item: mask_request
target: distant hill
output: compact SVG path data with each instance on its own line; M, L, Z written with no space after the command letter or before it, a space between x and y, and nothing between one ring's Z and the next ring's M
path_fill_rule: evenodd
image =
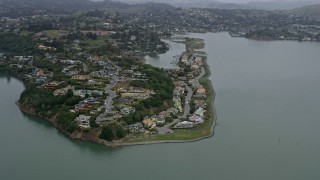
M299 8L289 11L291 13L297 14L299 15L303 15L311 17L320 17L320 4L316 4L318 5L312 5Z
M72 12L84 10L95 9L106 7L122 6L126 6L125 4L108 0L101 1L97 2L95 2L88 0L0 0L0 8L3 9L10 10L14 9L16 10L20 9L39 10L55 11L68 12Z
M271 0L273 1L259 2L250 2L243 4L244 6L256 9L273 10L274 10L293 9L309 5L314 4L316 4L320 1L318 0L303 0L297 1L277 0Z
M251 9L270 10L274 10L293 9L305 6L307 5L316 4L320 2L320 0L276 0L264 1L264 2L252 0L252 2L244 3L226 3L214 0L120 0L118 1L132 4L150 2L161 2L169 4L178 7L183 7L188 8L192 7L199 8L225 9Z

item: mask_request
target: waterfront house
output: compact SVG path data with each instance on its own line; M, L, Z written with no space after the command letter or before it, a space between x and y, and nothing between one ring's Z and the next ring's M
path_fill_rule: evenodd
M127 127L126 125L126 129L127 129L131 132L144 132L145 130L143 124L140 122L136 122L138 123L128 125Z
M187 54L183 54L181 57L181 62L184 63L188 62L188 55Z
M204 116L204 114L205 110L203 108L199 107L195 112L194 114L200 116L202 119Z
M197 99L195 101L194 99L195 108L199 108L200 107L205 108L206 106L205 100L201 100Z
M192 128L196 125L192 122L187 121L183 121L178 123L173 127L179 129L188 128Z
M83 128L90 128L90 118L91 118L90 116L80 115L74 120L79 124L77 125Z
M203 123L204 122L203 118L198 115L193 115L189 117L189 119L191 122L198 123Z
M152 128L156 127L156 122L151 120L152 119L146 118L148 119L144 119L142 122L144 126L144 127L152 129Z

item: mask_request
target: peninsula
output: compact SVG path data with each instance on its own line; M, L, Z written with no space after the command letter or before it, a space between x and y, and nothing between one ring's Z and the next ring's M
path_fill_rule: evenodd
M72 48L68 57L59 53L59 49L46 43L33 43L42 39L50 39L50 33L68 33L59 31L54 32L50 31L40 33L33 37L31 45L35 48L32 55L4 55L0 61L0 70L20 79L25 83L25 89L16 103L24 113L50 121L53 125L71 138L99 143L111 147L125 145L195 141L213 135L213 129L215 117L213 106L214 93L211 82L207 79L211 72L207 66L205 53L193 50L194 47L204 47L203 41L186 38L186 50L183 54L176 56L174 62L178 67L174 69L162 69L146 64L143 57L134 52L119 50L118 54L107 52L108 56L104 54L102 49L93 49L92 45L99 42L104 46L116 48L106 41L102 41L103 38L108 39L110 35L99 35L95 32L81 32L77 35L79 39L71 41L67 48ZM60 36L58 40L67 42L70 35L66 36ZM30 36L18 37L13 38L29 38Z

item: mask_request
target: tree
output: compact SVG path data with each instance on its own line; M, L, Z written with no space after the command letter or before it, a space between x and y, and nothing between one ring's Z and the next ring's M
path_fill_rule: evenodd
M100 138L105 140L110 141L114 140L115 136L114 137L113 131L111 127L104 127L102 130L102 131L99 137Z
M126 131L122 128L120 127L116 129L116 136L121 139L122 138L126 136Z

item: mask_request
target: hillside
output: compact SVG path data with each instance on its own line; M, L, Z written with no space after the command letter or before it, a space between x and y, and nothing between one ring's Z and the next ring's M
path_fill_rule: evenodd
M300 8L299 8L289 11L291 13L301 15L312 17L320 17L320 4L316 4L318 5L311 5Z
M7 12L10 11L22 9L27 10L31 10L29 11L35 10L39 11L40 10L48 11L65 12L73 12L85 10L95 9L109 7L118 7L127 6L125 4L109 0L105 0L100 2L95 2L88 0L53 0L55 1L49 0L0 0L0 10ZM17 13L19 12L18 10Z

